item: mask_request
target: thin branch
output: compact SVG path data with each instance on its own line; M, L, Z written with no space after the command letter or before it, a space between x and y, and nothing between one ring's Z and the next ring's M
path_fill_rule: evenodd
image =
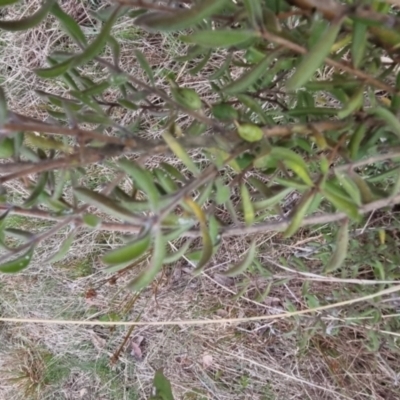
M336 171L350 171L362 166L375 163L380 161L384 161L393 158L400 157L400 151L397 151L397 152L382 154L377 155L369 157L365 159L351 163L345 164L346 165L341 165L335 168Z
M29 175L51 170L64 169L90 164L102 161L107 157L117 156L123 154L123 147L105 145L103 148L84 148L82 152L66 157L55 159L44 160L26 168L21 169L4 176L0 177L0 184Z
M295 134L306 135L314 133L315 131L322 132L332 130L339 130L346 127L350 123L345 121L333 121L327 120L329 121L309 122L311 123L301 124L277 125L270 127L264 127L263 130L265 136L269 138L272 137L282 137L291 135Z
M288 218L287 220L271 221L250 226L241 225L234 227L225 227L221 229L220 236L225 237L242 236L270 232L284 231L289 225L291 221ZM329 223L336 222L349 217L341 211L337 213L314 215L304 218L300 227L304 227ZM40 219L59 221L61 218L40 210L27 210L17 207L4 205L0 205L0 211L5 211L9 210L11 214L22 215ZM110 231L124 233L135 233L139 232L140 228L131 224L108 222L103 222L95 229L103 231ZM400 195L389 198L378 200L362 206L359 209L360 214L365 214L375 210L394 205L400 203ZM196 238L201 236L200 230L192 229L182 234L182 237ZM75 220L74 223L84 225L79 220Z

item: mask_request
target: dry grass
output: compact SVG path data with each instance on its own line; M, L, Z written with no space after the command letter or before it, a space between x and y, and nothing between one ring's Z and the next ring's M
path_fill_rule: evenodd
M149 397L154 371L162 367L171 382L177 399L257 399L261 400L302 399L398 400L400 373L398 358L399 343L393 335L383 335L378 347L373 349L369 335L375 330L392 331L400 322L398 314L376 322L347 320L359 309L346 309L301 317L260 322L203 326L136 327L115 361L116 354L128 332L128 328L95 327L0 323L0 398L13 400L26 399L145 399ZM313 294L321 303L362 295L358 287L336 282L309 282L302 276L283 269L276 265L305 268L316 274L321 273L321 259L313 256L314 249L327 247L332 231L322 228L318 231L303 231L294 242L285 241L278 235L265 235L257 238L263 274L254 270L241 280L223 277L220 273L244 254L248 246L245 238L224 240L218 255L203 275L193 279L189 259L166 269L153 285L137 298L123 288L135 271L111 280L102 271L98 255L121 242L119 235L81 230L65 261L52 264L45 262L68 233L62 232L43 242L32 265L26 273L0 277L0 314L6 317L123 320L156 321L178 319L230 318L277 314L294 307L301 310L312 306L304 292ZM34 89L44 89L62 94L62 88L55 86L50 88L31 73L31 69L45 63L45 56L55 44L65 43L65 36L49 21L29 33L1 35L0 79L8 94L12 110L39 117L44 115L40 100L32 94ZM171 36L140 34L127 19L118 24L115 35L122 43L121 65L126 71L141 76L132 49L139 48L154 66L157 84L168 88L164 73L169 70L177 74L179 83L196 89L208 99L207 81L204 76L185 77L177 66L170 63L172 55L183 54L184 48ZM102 187L110 173L105 166L94 166L87 179L92 188ZM10 222L14 227L41 230L50 225L37 225L26 219L14 217ZM145 116L143 122L145 135L158 135L161 128L155 119ZM400 313L394 298L391 302L371 304L386 314ZM123 125L133 121L137 113L129 112L116 116ZM86 74L100 80L101 71L95 67ZM24 196L24 187L13 186L17 198ZM29 1L25 13L33 11L39 1ZM160 160L174 162L170 157L147 161L149 165L157 164ZM225 59L221 56L213 60L215 68ZM365 275L371 274L371 268L365 267ZM68 4L73 10L77 0ZM146 267L144 262L136 268ZM366 310L361 304L359 312Z

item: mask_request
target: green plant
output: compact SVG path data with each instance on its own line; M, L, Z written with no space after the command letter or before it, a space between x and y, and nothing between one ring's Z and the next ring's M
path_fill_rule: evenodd
M63 362L63 360L59 359L49 352L41 348L35 348L21 347L14 351L12 358L12 368L7 374L7 380L15 385L19 388L20 392L29 398L41 398L49 385L57 385L69 375L70 370Z
M150 285L166 265L173 265L180 260L190 260L195 275L204 272L226 238L248 235L248 251L222 273L230 278L242 279L243 293L254 286L253 275L276 276L276 267L306 278L299 302L285 301L286 310L294 312L301 306L315 308L355 295L369 294L392 285L399 278L395 267L398 256L397 221L392 207L400 203L399 136L400 81L398 60L399 10L385 2L374 0L369 2L294 0L211 0L178 2L183 8L139 2L116 1L113 5L92 13L101 28L94 37L85 34L80 25L54 0L48 0L35 12L18 20L0 20L0 30L12 31L27 30L54 17L65 32L65 44L49 53L46 65L34 71L53 90L36 90L49 119L36 120L15 112L8 106L6 90L0 90L0 205L1 273L14 273L27 269L41 242L58 232L68 231L65 241L56 249L52 262L66 255L80 228L124 233L123 243L100 256L107 273L126 273L141 260L150 258L149 266L130 281L129 288L137 292ZM311 262L305 262L303 256L284 257L278 266L270 267L259 249L256 235L279 231L282 242L317 231L322 237L312 244ZM158 69L154 61L138 50L134 51L137 71L123 69L120 42L134 40L141 35L164 35L171 52L170 65ZM384 317L396 311L392 303L363 304L351 311L351 321L369 321L368 348L375 351L381 344L375 330ZM300 347L306 350L315 335L327 330L326 321L316 318L305 328L297 316L288 334L302 332ZM15 227L15 215L51 221L52 226L40 231ZM343 284L328 297L314 291L308 277ZM255 288L259 301L292 278L274 277L266 288ZM99 179L91 179L90 173L102 163L109 171ZM115 26L123 19L135 27L117 33ZM384 320L387 332L396 329L397 319ZM17 184L23 186L26 197L15 196L12 190ZM200 75L208 84L199 88L191 80ZM396 349L397 338L386 340ZM81 276L90 272L82 265ZM359 286L362 280L369 281L367 287ZM17 2L5 1L1 7Z
M327 272L333 273L341 267L347 248L349 229L354 229L366 213L398 203L399 171L397 165L400 128L396 116L398 102L395 62L383 63L380 58L396 53L384 24L390 19L396 21L396 11L377 3L369 7L337 5L328 11L321 6L314 18L294 16L294 28L289 31L283 12L290 14L291 2L246 1L235 5L229 1L202 1L176 12L145 10L138 12L125 5L116 4L94 15L103 25L97 36L89 42L77 23L54 1L49 0L32 16L13 21L0 21L0 28L6 30L31 29L51 13L75 44L77 51L68 53L55 50L48 58L49 67L36 68L36 74L44 79L52 79L68 89L69 97L39 91L54 122L33 121L8 110L5 93L1 95L2 150L8 163L2 165L2 221L14 213L57 221L48 232L26 236L26 242L3 256L3 273L24 269L40 241L52 233L69 225L71 234L81 225L96 229L124 231L135 235L125 247L104 258L114 272L130 264L147 250L153 253L151 266L132 282L131 287L138 290L147 285L161 269L165 261L176 260L192 247L183 246L181 252L168 253L169 244L173 239L200 237L202 242L195 272L201 272L218 249L219 237L277 229L289 238L302 227L330 222L343 224ZM209 93L201 95L171 79L156 81L153 70L143 54L137 53L138 61L148 78L147 83L122 70L119 65L119 46L112 34L114 23L128 12L137 26L146 30L165 32L187 46L187 55L176 58L174 62L192 63L187 72L191 76L201 71L220 52L228 56L221 68L209 75ZM104 176L100 193L84 178L86 168L105 160L116 176ZM162 138L147 137L138 127L144 113L161 113ZM17 179L24 179L29 195L18 204L7 203L6 185ZM180 171L167 162L147 169L144 160L169 151L181 162ZM134 124L122 125L111 114L114 107L132 114ZM101 66L95 82L80 71L89 61ZM233 224L222 224L216 205L234 220ZM320 107L326 97L336 97L338 107ZM105 213L96 220L87 217L89 206ZM112 58L100 57L106 46L112 51ZM306 11L312 3L292 2ZM289 199L293 199L289 214L282 208ZM227 29L227 23L240 23L240 29ZM280 223L267 221L273 215L282 217ZM133 186L131 193L122 189L121 183ZM341 60L349 50L352 63ZM236 205L231 202L232 195L242 198ZM108 222L106 213L122 222ZM193 27L193 32L182 35L182 29ZM17 252L22 252L22 257L7 261ZM252 260L247 259L243 271L251 265ZM150 239L150 244L143 249L141 243ZM11 232L3 228L5 239ZM297 43L308 43L309 50ZM116 101L106 100L111 93ZM130 158L140 156L136 162Z

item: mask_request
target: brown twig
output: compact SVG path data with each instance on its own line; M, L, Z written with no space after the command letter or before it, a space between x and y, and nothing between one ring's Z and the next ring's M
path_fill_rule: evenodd
M256 234L270 232L276 232L285 231L291 222L288 218L284 220L270 221L250 226L241 225L232 227L230 226L222 228L220 233L222 237L230 237ZM301 224L302 227L325 224L339 221L348 217L346 213L340 212L337 213L314 215L304 218ZM59 221L61 217L55 216L40 210L26 210L16 207L11 208L6 205L0 205L0 211L5 211L10 210L11 214L30 216L35 218ZM392 197L378 200L364 205L359 208L359 214L365 214L375 210L395 205L400 203L400 194ZM140 227L129 224L109 222L102 222L96 229L102 231L112 231L124 233L139 233ZM192 229L182 234L182 237L196 238L201 236L201 232L196 229ZM74 222L83 226L83 223L75 220Z

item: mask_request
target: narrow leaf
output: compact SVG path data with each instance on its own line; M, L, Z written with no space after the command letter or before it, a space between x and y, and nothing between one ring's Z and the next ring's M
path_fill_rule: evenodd
M31 247L26 253L15 259L7 262L0 265L0 272L5 273L16 273L21 271L28 267L32 258L34 251L34 247Z
M291 217L291 221L288 227L284 233L284 237L289 237L293 235L299 228L312 202L315 194L311 191L307 191L303 196L296 206L293 212Z
M262 27L263 23L263 12L261 2L258 0L244 0L244 5L247 12L249 16L249 18L254 28Z
M203 271L204 267L211 258L213 254L213 246L211 238L208 230L206 217L203 211L198 204L191 199L192 198L187 197L184 201L186 205L188 205L196 216L200 223L200 228L202 237L203 251L200 259L196 266L195 270L192 272L196 275Z
M165 131L164 131L162 135L165 141L172 151L192 173L196 175L199 173L199 169L196 165L192 160L186 151L182 146L169 132Z
M50 11L60 22L63 28L71 37L76 42L82 45L86 45L87 41L85 36L79 24L70 15L63 11L63 9L59 6L57 2L53 6Z
M59 248L55 254L48 259L48 263L53 263L57 262L61 260L65 257L69 250L72 244L76 234L76 230L74 228L68 235L66 239L62 242Z
M384 121L387 125L388 127L392 128L392 130L396 135L400 137L400 121L389 109L379 106L375 108L370 112L373 114Z
M358 187L354 181L348 176L342 173L338 172L335 171L336 175L342 186L349 195L354 201L357 206L361 206L362 202L362 199L360 191Z
M95 206L99 209L110 215L120 218L124 221L128 221L134 223L142 222L139 217L135 217L130 211L119 205L113 200L105 196L100 193L95 192L83 187L78 187L74 189L74 193L78 199L88 203Z
M210 58L212 52L210 49L205 55L201 61L195 66L187 71L190 75L194 75L201 71L207 63Z
M8 6L16 3L21 0L0 0L0 7Z
M116 265L123 264L128 262L133 261L139 257L144 254L149 247L151 242L151 236L149 231L146 231L134 240L127 244L121 247L111 251L107 253L102 257L102 261L106 264L111 265Z
M6 123L8 115L7 106L7 102L5 94L2 88L0 86L0 129Z
M68 71L68 70L71 66L72 62L72 59L67 59L67 60L47 68L34 69L35 74L40 77L43 78L54 78L59 76L63 74Z
M179 39L186 43L190 43L200 45L204 47L210 48L225 47L230 47L241 44L245 42L250 39L256 38L257 36L256 32L252 31L242 30L205 30L201 31L197 31L191 35L181 36Z
M155 233L154 244L154 248L152 258L150 263L150 267L142 272L133 280L128 284L128 288L135 291L139 291L149 285L160 271L162 267L164 260L166 252L165 240L164 239L161 230L159 230Z
M166 256L164 260L164 264L170 264L175 263L181 258L185 255L193 241L194 240L188 240L181 248L176 251L175 252L166 254Z
M74 57L72 65L73 67L77 67L82 65L90 61L98 55L100 54L104 47L107 42L111 32L112 27L119 16L120 7L117 7L111 15L109 19L104 24L100 32L94 40L86 48L82 53Z
M140 190L142 190L147 196L154 210L159 206L160 195L154 183L154 179L151 174L147 171L143 169L136 163L132 161L128 161L127 159L123 159L118 162L119 167L132 177L134 181Z
M17 20L0 21L0 29L11 31L21 31L30 29L39 24L45 18L55 2L55 0L48 0L43 3L41 8L35 13L28 17Z
M241 184L240 191L241 189L241 198L244 216L244 218L246 226L251 226L254 221L255 216L254 211L253 205L251 199L250 194L246 185L245 184Z
M207 78L210 80L216 80L221 78L229 69L229 67L231 63L233 55L233 53L229 53L226 58L223 64L222 64L220 68L219 68L212 74Z
M340 31L341 25L343 18L339 18L341 19L332 23L321 36L318 41L313 47L307 55L306 54L293 75L289 79L286 84L287 90L294 90L299 88L305 84L312 77L314 73L321 65L330 52L332 46L335 42L337 36Z
M276 160L281 161L294 171L307 185L311 186L315 185L310 177L307 165L303 158L292 150L282 147L273 147L270 152L270 156L275 158Z
M151 67L147 61L146 57L144 55L141 51L136 49L135 52L135 53L137 60L144 71L145 71L149 78L153 86L154 84L154 76L153 71Z
M367 42L367 31L368 25L360 21L354 20L353 31L352 43L351 50L353 65L356 69L359 67L363 59L365 53Z
M328 263L324 269L324 273L330 273L335 271L341 267L347 255L347 252L349 240L349 221L347 218L342 224L338 231L336 239L336 246L334 251Z
M233 94L245 91L248 91L251 86L255 83L266 70L268 66L273 60L276 56L277 52L274 53L266 57L259 63L243 74L240 77L221 89L222 92L232 95Z
M256 252L256 243L254 240L251 244L249 249L247 253L243 259L231 267L226 271L221 273L223 274L222 275L230 277L234 277L244 272L250 267L254 260Z
M343 197L336 193L333 187L328 185L326 182L322 191L325 197L339 210L345 213L351 218L356 221L360 221L361 216L360 215L357 206L349 199Z
M45 172L41 174L35 187L32 191L29 196L25 201L23 205L26 209L34 205L37 201L44 190L48 180L49 175L48 172Z
M173 12L175 13L151 12L141 15L135 19L135 24L151 30L171 31L175 31L193 27L194 25L198 23L219 11L227 2L227 0L202 0L196 5L189 9Z

